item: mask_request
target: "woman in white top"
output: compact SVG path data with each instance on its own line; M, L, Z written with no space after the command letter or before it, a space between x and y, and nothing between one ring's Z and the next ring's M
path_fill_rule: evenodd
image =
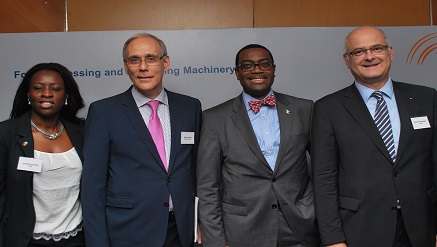
M77 113L84 105L78 86L69 70L60 64L54 63L42 63L34 66L26 73L16 93L10 119L0 123L0 247L63 246L61 247L86 246L82 226L82 212L80 200L80 183L82 168L83 128L84 120L77 117Z

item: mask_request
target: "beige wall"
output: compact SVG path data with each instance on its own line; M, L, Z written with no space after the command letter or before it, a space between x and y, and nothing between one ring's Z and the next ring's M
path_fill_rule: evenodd
M432 13L433 25L437 25L437 0L434 0L432 3Z
M341 0L330 1L310 0L207 0L169 0L165 1L157 0L63 0L0 0L0 33L21 32L53 32L66 31L65 19L67 15L68 31L128 30L145 29L155 29L160 30L177 29L261 27L346 26L375 25L380 26L421 26L430 25L431 21L430 12L430 0L388 0L384 1L376 0L361 1ZM433 15L433 24L437 26L437 0L432 3ZM67 2L67 13L65 13L65 2Z
M56 32L64 30L65 22L65 7L64 0L0 0L0 33L9 33L32 32Z
M325 27L334 26L360 26L364 25L385 26L419 26L430 25L430 7L429 0L384 0L386 1L376 0L359 1L349 0L322 1L318 0L274 0L270 1L260 0L254 0L255 3L254 12L255 27L270 27L275 26L279 27L298 26L321 26Z
M198 0L132 0L128 1L120 0L109 1L105 0L96 0L92 1L84 0L70 0L68 3L68 19L70 31L97 30L114 30L159 29L187 29L210 28L227 28L252 27L253 19L253 0L222 0L218 1Z

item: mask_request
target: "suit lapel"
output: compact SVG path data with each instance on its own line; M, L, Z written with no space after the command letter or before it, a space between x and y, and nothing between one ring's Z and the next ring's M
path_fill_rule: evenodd
M398 147L396 156L396 160L395 165L397 165L406 147L413 135L413 129L411 126L410 118L413 117L413 113L414 99L407 91L400 88L396 82L393 82L393 89L395 94L397 107L398 109L400 119L401 127Z
M343 99L343 104L351 115L356 120L357 124L361 126L385 157L391 162L392 162L391 158L380 135L379 131L376 126L369 112L367 107L364 102L358 90L355 86L356 85L352 85L346 89Z
M83 161L83 134L79 125L71 123L68 120L62 119L62 123L63 123L65 127L68 132L69 137L73 145L81 160Z
M121 103L124 107L124 112L129 120L132 124L137 132L152 155L157 163L160 164L161 168L165 171L165 168L160 157L154 142L137 106L131 92L131 86L126 92L122 94L122 98Z
M21 148L25 155L25 157L34 157L34 143L31 129L30 120L30 111L21 117L17 134L19 136L18 140L18 144Z
M180 121L178 120L182 118L181 114L183 114L184 110L179 101L172 92L170 92L166 90L169 106L170 119L171 131L171 145L170 152L169 167L168 174L169 172L170 174L174 167L175 163L175 156L179 147L179 145L181 138L181 128L179 122L180 124Z
M280 131L280 144L275 166L275 171L277 171L284 155L284 153L289 142L292 130L294 115L293 109L290 108L288 100L284 97L277 93L275 93L277 112L279 121Z
M30 123L30 118L31 116L30 111L21 116L17 132L18 137L17 139L17 143L24 153L24 157L34 158L34 142L32 134L32 131ZM32 180L34 173L32 172L20 172L20 178L23 183L22 185L30 189L32 185Z
M244 104L242 94L240 96L234 99L233 105L233 109L232 109L234 113L231 117L234 123L241 133L247 144L253 152L264 165L271 169L262 152L260 148L254 132Z

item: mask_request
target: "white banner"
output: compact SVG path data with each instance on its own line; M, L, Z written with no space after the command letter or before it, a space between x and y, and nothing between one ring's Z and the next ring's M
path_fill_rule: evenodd
M345 37L352 28L276 28L242 29L184 30L147 31L159 37L166 43L171 61L170 69L164 77L164 86L169 90L189 95L200 99L205 110L241 93L241 87L234 74L235 56L239 49L248 44L257 43L265 46L272 52L276 66L274 90L299 97L315 100L351 84L354 79L345 66L342 58ZM10 113L14 96L23 74L35 64L43 62L55 62L63 64L72 71L78 83L87 107L93 101L123 92L132 84L123 69L122 46L131 35L142 31L127 31L42 33L8 34L0 34L0 86L0 120L8 119ZM391 71L391 79L437 88L437 26L425 27L382 27L394 48L394 60ZM81 116L86 116L87 108L79 112Z

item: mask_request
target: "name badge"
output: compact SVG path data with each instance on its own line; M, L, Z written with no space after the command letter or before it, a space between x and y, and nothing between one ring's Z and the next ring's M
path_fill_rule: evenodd
M194 132L181 132L181 144L194 144Z
M430 124L428 120L427 116L423 116L421 117L417 117L411 118L411 120L413 127L415 130L427 128L431 128Z
M27 157L19 157L18 166L17 165L17 170L20 170L34 172L41 172L42 168L42 160L40 159L31 158Z

